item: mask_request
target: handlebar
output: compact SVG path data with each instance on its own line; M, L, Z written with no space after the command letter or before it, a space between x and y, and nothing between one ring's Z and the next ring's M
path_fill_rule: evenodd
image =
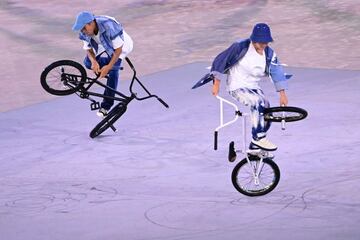
M169 108L169 105L163 100L157 96L150 93L147 89L140 81L137 77L136 74L136 70L134 66L128 57L125 57L125 59L127 63L133 72L133 76L129 87L129 90L131 94L131 95L130 99L132 97L140 101L143 100L154 97L161 103L164 107ZM138 81L137 82L141 87L148 95L149 96L143 97L141 98L137 97L136 93L133 92L133 85L134 81ZM96 76L97 77L92 80L98 80L98 79L100 75L95 73ZM125 95L121 95L122 97L126 97ZM123 67L119 68L122 69L123 69ZM104 53L104 52L100 54L100 55ZM129 98L128 96L127 98Z
M143 100L150 98L156 98L164 107L169 108L169 105L163 100L157 96L150 93L148 90L140 81L136 76L136 71L134 66L128 57L124 58L132 70L133 71L133 75L129 88L129 90L133 97L140 101ZM138 81L137 82L148 95L149 96L141 98L137 97L136 93L133 92L133 85L134 81Z
M169 108L169 106L166 102L161 99L162 98L157 97L157 100L161 103L167 108Z
M217 150L218 148L218 131L215 131L214 134L214 150Z
M134 66L128 57L125 57L125 59L132 70L133 70L135 76L136 73L136 71L134 67Z

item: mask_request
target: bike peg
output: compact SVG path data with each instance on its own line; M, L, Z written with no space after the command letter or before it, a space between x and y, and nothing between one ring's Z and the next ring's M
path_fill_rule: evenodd
M281 129L284 130L285 130L285 120L282 120L281 123Z
M285 117L285 112L282 112L282 117L283 119L281 121L281 129L284 130L285 130L285 119L286 115ZM281 107L285 107L285 104L282 104Z

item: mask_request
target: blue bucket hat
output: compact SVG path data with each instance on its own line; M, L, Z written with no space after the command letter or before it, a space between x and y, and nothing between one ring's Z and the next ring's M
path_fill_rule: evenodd
M272 36L271 35L270 27L267 24L263 23L259 23L254 26L253 31L250 37L250 40L254 42L265 43L272 42L273 40Z
M73 31L80 31L85 25L89 23L95 19L94 15L92 13L85 11L83 11L78 14L75 22L72 28Z

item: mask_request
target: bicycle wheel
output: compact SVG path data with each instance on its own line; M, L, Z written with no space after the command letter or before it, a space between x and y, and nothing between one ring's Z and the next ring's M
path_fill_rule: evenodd
M280 171L278 167L275 162L270 159L263 159L262 166L260 166L260 158L250 158L250 165L246 158L238 163L233 170L232 175L232 182L237 191L245 195L253 197L254 196L261 196L266 194L272 191L277 185L280 179ZM259 167L262 169L259 172L258 181L256 182L252 172Z
M102 121L98 123L95 127L90 133L90 137L93 138L97 137L98 136L115 123L125 112L127 108L127 106L122 104L118 104L118 105L114 107Z
M285 122L289 122L298 121L303 119L307 117L308 114L307 111L301 108L295 107L271 107L273 108L269 108L265 109L264 119L267 121L276 122L280 122L285 119Z
M79 90L83 86L86 81L87 75L85 70L83 66L75 61L69 60L61 60L53 63L46 67L42 73L40 77L41 84L44 89L51 94L60 96L72 94Z

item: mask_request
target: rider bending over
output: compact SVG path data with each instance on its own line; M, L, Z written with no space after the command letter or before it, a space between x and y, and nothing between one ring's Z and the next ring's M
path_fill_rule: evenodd
M83 49L87 51L87 55L84 60L84 64L88 69L92 69L96 74L100 74L99 79L108 76L107 86L116 89L117 87L119 76L119 72L122 61L133 49L133 42L129 35L124 30L121 24L111 17L107 16L96 16L89 12L84 11L79 13L73 26L73 31L79 31L79 37L83 42ZM101 107L97 115L101 117L105 117L114 103L115 100L104 98L101 104ZM115 92L107 89L104 90L104 96L115 97ZM104 58L104 52L108 55Z

